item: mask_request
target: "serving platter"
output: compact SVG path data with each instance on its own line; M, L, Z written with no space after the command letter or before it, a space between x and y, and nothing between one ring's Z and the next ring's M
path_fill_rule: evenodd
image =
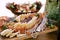
M44 30L42 30L42 31L40 30L40 31L36 31L36 32L34 30L37 27L32 28L30 32L35 32L29 35L23 34L23 36L19 36L20 37L6 38L6 37L3 37L0 35L0 38L1 40L24 40L24 39L32 38L33 37L33 38L37 38L37 36L42 34L46 34L51 32L56 31L59 29L56 26L54 28L50 29L50 28L47 28L48 27L44 28ZM35 26L38 26L39 27L38 25L41 25L42 24L43 27L43 23L46 23L44 21L47 21L43 19L42 21L40 20L38 23L37 22ZM43 21L43 23L41 23ZM44 21L43 20L44 20ZM41 26L40 26L41 27Z
M30 38L32 38L32 36L30 35L26 35L24 36L13 38L5 38L0 36L0 39L3 40L22 40ZM52 29L50 29L46 28L44 31L33 33L33 35L37 35L36 34L38 35L45 34L56 31L59 29L56 27Z

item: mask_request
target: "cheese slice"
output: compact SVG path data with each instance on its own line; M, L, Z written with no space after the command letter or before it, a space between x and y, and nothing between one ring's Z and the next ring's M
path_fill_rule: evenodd
M37 17L35 16L31 19L33 20L31 20L27 23L27 27L26 28L28 29L32 27L36 22Z

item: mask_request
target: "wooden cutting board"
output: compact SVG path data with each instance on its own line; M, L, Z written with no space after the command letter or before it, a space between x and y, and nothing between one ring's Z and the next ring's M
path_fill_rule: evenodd
M16 38L18 37L14 38L4 38L0 36L0 40L22 40L30 38L32 38L32 36L31 35L27 35L25 36L20 37ZM44 31L40 32L33 33L35 34L42 35L40 34L45 34L55 31L59 30L58 29L56 26L54 29L45 29Z

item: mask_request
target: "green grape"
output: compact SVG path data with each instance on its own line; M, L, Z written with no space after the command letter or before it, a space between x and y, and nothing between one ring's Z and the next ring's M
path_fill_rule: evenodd
M2 29L3 30L7 29L7 27L5 26L3 26Z
M46 26L48 27L48 22L46 22Z
M31 10L34 6L34 5L33 3L32 6L30 8Z
M14 9L15 8L14 5L13 6L11 3L10 8Z
M51 28L54 28L56 26L52 25L51 24Z

